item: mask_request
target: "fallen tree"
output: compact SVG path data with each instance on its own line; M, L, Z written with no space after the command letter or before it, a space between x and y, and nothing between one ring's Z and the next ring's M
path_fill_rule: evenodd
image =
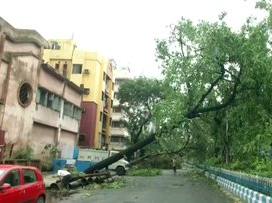
M163 81L158 81L164 89L165 93L149 114L153 118L147 117L156 124L156 131L129 148L92 166L85 171L88 173L102 169L122 158L142 148L156 140L166 139L170 135L175 134L183 139L181 147L171 151L170 149L158 154L169 153L179 153L188 148L194 138L191 134L192 128L190 121L196 118L202 118L206 115L212 112L218 112L232 106L243 94L253 88L259 87L262 79L265 75L260 74L266 71L271 64L270 50L267 47L270 29L270 22L262 21L260 24L252 23L249 19L239 32L234 32L224 21L224 13L216 23L201 22L195 26L191 21L183 19L173 27L169 39L165 40L159 40L157 43L157 56L161 63L162 70L164 77ZM142 125L139 130L142 134ZM140 138L139 132L136 137Z

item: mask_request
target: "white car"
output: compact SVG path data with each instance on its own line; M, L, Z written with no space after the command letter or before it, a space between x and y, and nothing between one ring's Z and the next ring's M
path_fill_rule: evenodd
M87 161L91 161L95 163L99 162L109 157L118 153L120 152L116 151L108 151L104 150L86 149L79 149L79 155L78 160ZM128 169L128 164L130 163L123 158L112 164L107 167L108 169L116 171L117 174L120 175L125 175L125 174Z

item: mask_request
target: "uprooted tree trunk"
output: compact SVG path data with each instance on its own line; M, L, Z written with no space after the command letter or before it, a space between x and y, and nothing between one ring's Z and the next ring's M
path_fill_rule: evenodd
M147 145L151 143L155 140L155 134L151 134L150 136L134 145L130 147L125 150L121 151L121 152L99 162L85 170L85 173L91 173L95 171L100 170L123 158L130 154L131 154Z

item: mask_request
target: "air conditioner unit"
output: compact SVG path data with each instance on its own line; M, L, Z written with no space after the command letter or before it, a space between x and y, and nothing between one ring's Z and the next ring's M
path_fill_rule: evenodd
M90 88L84 88L84 95L89 95L90 93Z
M89 69L84 69L83 73L85 74L89 74Z

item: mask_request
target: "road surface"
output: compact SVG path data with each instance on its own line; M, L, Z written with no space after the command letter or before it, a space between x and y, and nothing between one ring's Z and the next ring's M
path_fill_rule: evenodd
M87 196L81 193L72 195L72 196L65 200L52 201L48 203L53 203L57 202L62 203L70 203L74 202L81 203L88 203L92 202L97 203L201 203L231 203L234 201L220 190L217 185L213 184L210 180L203 177L192 174L188 175L187 172L179 170L177 175L173 175L171 171L163 171L162 176L148 177L127 177L127 183L126 187L118 189L103 189L95 191L91 196Z

